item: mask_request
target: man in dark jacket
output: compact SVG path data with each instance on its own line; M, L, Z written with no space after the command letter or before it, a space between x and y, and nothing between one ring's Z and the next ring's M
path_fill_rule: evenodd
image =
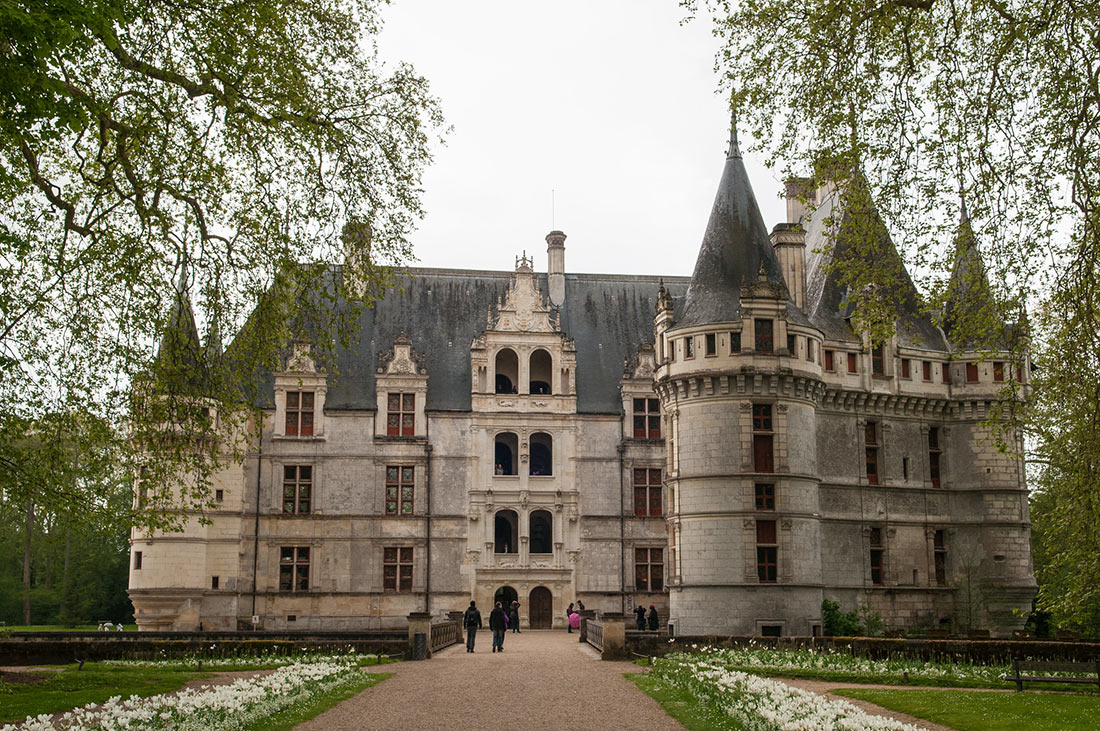
M482 619L479 611L476 607L475 601L472 600L468 608L464 614L463 623L467 633L467 638L466 642L467 652L474 653L474 648L476 632L482 625Z
M655 632L658 628L659 618L658 612L654 605L651 604L648 615L648 629Z
M490 614L489 623L490 628L493 634L492 647L493 652L503 652L503 643L507 627L507 620L505 611L503 610L501 602L496 602L495 607Z
M634 610L636 617L636 629L643 632L646 628L646 610L644 605L638 604Z

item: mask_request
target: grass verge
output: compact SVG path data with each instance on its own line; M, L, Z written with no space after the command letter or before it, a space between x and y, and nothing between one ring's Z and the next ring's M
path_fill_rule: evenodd
M248 731L288 731L296 726L312 719L340 703L390 677L393 673L372 673L362 670L348 682L325 693L315 695L307 701L292 706L280 712L262 719L250 727Z
M965 691L908 689L895 690L875 689L838 689L831 691L837 695L868 701L883 707L964 731L977 731L997 729L1027 729L1031 731L1075 731L1094 731L1100 718L1100 698L1093 696L1055 694L969 692Z
M190 670L150 668L132 668L86 663L83 670L77 670L77 664L68 665L61 672L51 673L41 682L30 684L3 684L0 688L0 722L23 721L28 715L51 714L67 711L90 703L99 704L114 696L128 697L134 695L145 697L177 690L192 679L209 677L213 673Z
M744 728L727 715L698 700L685 691L670 686L647 673L628 673L624 675L641 690L658 702L665 711L690 731L738 731Z
M78 632L99 631L99 626L94 624L65 626L61 625L8 625L0 627L0 632ZM124 631L132 632L137 631L137 624L123 624ZM118 632L113 624L110 632Z

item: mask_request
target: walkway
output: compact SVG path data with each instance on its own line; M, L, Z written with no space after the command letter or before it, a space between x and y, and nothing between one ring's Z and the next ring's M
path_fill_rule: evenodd
M493 727L531 731L584 731L588 729L665 731L682 730L682 726L667 715L661 707L622 675L643 670L630 662L602 662L593 648L578 643L578 634L561 631L525 631L507 634L503 653L491 653L491 632L480 630L475 654L466 653L464 645L451 646L424 662L405 662L380 666L377 671L395 673L392 677L297 728L316 731L413 729L457 731Z

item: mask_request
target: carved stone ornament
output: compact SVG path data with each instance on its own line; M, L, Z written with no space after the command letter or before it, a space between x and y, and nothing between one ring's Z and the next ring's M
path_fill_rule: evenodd
M479 520L480 514L475 507L471 506L467 514L468 519L472 522L475 522Z
M556 318L552 316L551 307L544 301L532 268L528 266L521 266L517 259L517 268L512 277L503 301L498 305L495 323L491 322L490 330L516 332L560 332L560 326Z
M743 528L755 528L755 519L751 518L747 518L743 520Z
M572 564L576 564L578 562L581 552L578 550L571 550L567 552L568 561Z
M477 562L480 556L480 551L468 549L466 552L466 557L468 562L475 563Z
M656 366L655 350L652 344L642 343L631 357L625 361L624 374L625 378L640 379L652 379Z
M566 513L567 519L571 522L576 522L578 519L578 512L576 506L570 505L567 509Z
M402 333L396 338L392 347L389 351L379 355L377 373L388 375L426 375L426 368L422 356L411 347L411 340Z
M314 373L318 372L314 361L311 355L311 347L309 343L303 340L297 340L293 343L292 352L287 361L286 370L290 372L307 373Z

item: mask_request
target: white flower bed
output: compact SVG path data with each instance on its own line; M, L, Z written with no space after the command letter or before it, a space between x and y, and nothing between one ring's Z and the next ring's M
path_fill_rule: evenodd
M969 681L997 684L1005 673L1012 672L1009 664L978 665L963 661L951 662L938 662L906 657L875 659L855 656L844 652L782 649L750 645L743 648L721 649L692 645L690 651L706 653L709 661L729 667L779 671L806 671L851 676L880 676L882 680L893 679L900 683L906 675L911 679L939 679L953 681L963 684Z
M721 667L701 659L666 659L657 661L653 671L656 676L669 684L686 691L701 702L713 705L751 731L805 731L832 730L855 731L860 730L921 731L916 727L888 718L869 714L851 703L834 700L778 682Z
M202 731L244 728L255 722L349 681L358 670L355 661L347 658L330 658L323 662L296 663L280 668L265 676L238 680L231 684L183 690L173 695L158 695L145 698L134 696L124 700L117 696L100 705L92 704L63 714L55 721L48 715L28 717L23 724L3 726L0 731L54 731L58 729L73 731L114 731L124 729L171 729Z
M354 661L360 664L374 664L379 662L380 656L376 654L359 654L353 648L349 647L346 654L335 655L331 652L302 651L298 654L280 654L265 652L255 655L232 655L217 657L205 657L198 654L175 658L164 657L150 660L108 660L100 661L101 665L116 666L161 668L172 667L195 669L201 662L203 669L234 668L244 669L253 668L267 668L305 662ZM212 644L208 651L215 652L218 646Z

